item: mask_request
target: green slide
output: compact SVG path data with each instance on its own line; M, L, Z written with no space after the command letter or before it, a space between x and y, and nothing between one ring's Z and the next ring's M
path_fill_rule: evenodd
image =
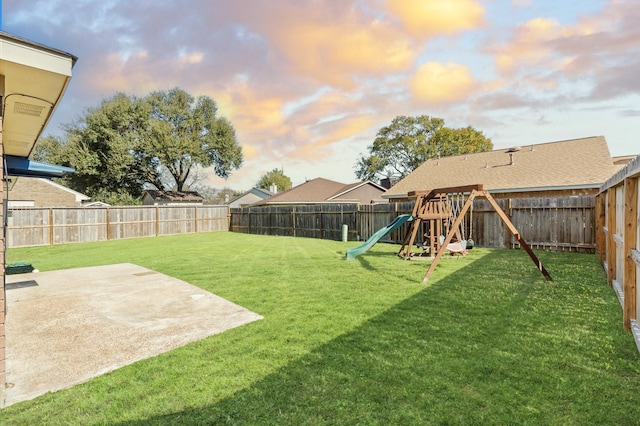
M375 232L366 242L361 245L347 250L346 255L347 260L352 260L359 255L367 251L383 237L388 234L392 232L401 226L406 222L412 219L412 215L408 214L404 214L397 217L389 224L385 227Z

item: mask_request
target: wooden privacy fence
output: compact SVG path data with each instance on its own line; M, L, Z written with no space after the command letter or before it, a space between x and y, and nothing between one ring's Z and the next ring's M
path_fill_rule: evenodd
M297 236L340 240L342 225L347 225L347 238L352 241L365 240L402 214L410 214L414 205L413 201L397 203L385 203L368 205L348 204L333 204L266 206L231 209L231 231L255 234ZM571 196L562 197L495 199L531 247L542 249L595 252L594 196ZM518 244L493 208L483 199L476 199L468 220L464 222L465 238L472 238L477 246L496 248L517 248ZM409 225L405 224L395 232L384 237L381 242L401 243Z
M231 209L231 231L253 234L301 237L341 240L343 225L347 225L350 240L357 240L358 204L351 203L349 204L327 204L270 206L238 208Z
M62 207L42 208L35 207L21 208L12 208L8 210L6 243L9 248L111 240L190 233L229 231L229 206L203 206L147 206L66 208Z
M623 310L623 326L628 330L632 331L636 344L640 351L640 327L637 322L640 315L640 293L638 289L640 285L640 231L637 226L640 219L640 189L638 183L640 176L640 155L603 184L596 198L596 205L597 229L596 233L597 249L607 274L608 283L614 288Z
M348 241L365 240L402 214L411 214L414 203L410 202L363 205L355 204L326 204L267 206L231 209L227 206L155 206L68 208L13 208L8 211L7 247L20 247L96 241L201 232L228 231L267 235L275 235L340 240L343 235L343 225L346 225ZM585 196L575 197L503 199L496 200L532 248L542 249L595 251L594 197ZM512 248L519 246L495 211L482 199L476 199L468 221L464 222L465 238L472 238L477 246L497 248L503 247ZM382 242L401 243L408 226L407 224L383 238Z

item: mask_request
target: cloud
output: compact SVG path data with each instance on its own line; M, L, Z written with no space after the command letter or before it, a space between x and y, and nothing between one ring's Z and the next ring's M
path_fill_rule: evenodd
M543 18L537 18L517 27L512 38L509 43L495 48L495 61L497 69L503 73L511 74L522 68L537 65L544 61L548 64L552 49L547 43L560 35L562 29L560 25L556 20Z
M295 72L321 84L328 84L337 88L351 89L355 87L355 80L364 76L380 76L409 69L419 51L420 46L413 42L401 31L356 7L356 3L338 3L318 1L301 1L291 2L283 1L265 8L260 5L254 6L261 12L245 17L246 24L268 40L275 54L279 55Z
M568 99L586 99L597 101L628 95L632 93L640 94L640 87L637 83L637 70L640 65L640 34L637 24L640 19L640 11L634 1L612 0L597 14L579 16L575 23L564 25L554 18L535 18L517 26L508 41L485 50L494 54L496 69L503 79L509 79L523 87L539 89L539 93L551 94L562 86Z
M259 155L258 151L255 147L251 145L243 144L242 147L244 159L249 161L257 159Z
M411 84L411 90L415 98L420 101L428 103L448 103L464 100L471 92L474 85L474 80L470 69L463 65L452 63L443 64L435 62L430 62L421 66L414 75Z
M365 131L371 127L373 123L373 117L369 115L354 115L348 117L321 123L313 128L313 132L316 136L311 139L310 142L299 147L290 154L293 158L317 161L326 157L330 152L329 147L335 144Z
M477 108L481 108L494 111L499 110L507 110L523 108L529 108L534 107L530 99L528 99L517 93L505 92L499 92L497 93L489 93L479 97L473 101L473 105Z
M474 0L387 0L386 5L391 13L397 16L409 32L415 37L422 40L441 35L451 35L465 30L476 29L484 24L484 9L478 1Z
M217 101L220 114L230 119L243 147L247 164L230 179L241 187L240 178L245 175L250 186L266 171L285 165L294 181L311 174L342 180L352 179L352 165L375 137L376 131L398 115L428 114L443 117L452 126L478 126L499 145L501 137L521 135L529 140L555 130L536 124L539 116L551 121L562 113L562 129L584 129L588 120L603 128L596 133L619 132L618 140L629 137L616 120L632 123L640 90L636 73L640 66L640 11L635 0L591 0L572 7L561 2L462 0L233 0L194 0L151 2L112 0L72 2L65 0L4 0L4 28L11 33L69 52L79 57L70 86L51 123L65 123L119 91L140 96L178 86L195 96L208 95ZM592 119L599 115L586 108L604 105L610 113L609 120Z

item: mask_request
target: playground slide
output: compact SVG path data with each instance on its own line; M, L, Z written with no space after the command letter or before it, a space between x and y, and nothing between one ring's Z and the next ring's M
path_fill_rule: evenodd
M406 222L412 219L412 215L408 214L404 214L397 217L389 224L385 227L375 232L366 242L361 245L347 250L346 255L347 260L352 260L359 255L367 251L374 245L383 237L389 233L392 232L401 226Z

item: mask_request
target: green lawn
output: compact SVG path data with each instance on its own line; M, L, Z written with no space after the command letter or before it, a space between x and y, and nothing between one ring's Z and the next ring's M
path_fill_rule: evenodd
M428 263L403 261L394 256L399 246L380 244L354 261L344 261L345 251L357 243L225 233L202 234L13 250L8 251L8 262L28 261L42 271L94 265L130 262L179 278L217 294L264 316L261 320L110 373L74 387L0 410L0 424L202 424L292 425L345 424L417 425L432 424L602 424L623 425L640 424L640 356L631 335L622 329L620 306L595 255L537 252L555 281L547 283L523 251L474 249L464 258L443 258L427 286L421 284Z

